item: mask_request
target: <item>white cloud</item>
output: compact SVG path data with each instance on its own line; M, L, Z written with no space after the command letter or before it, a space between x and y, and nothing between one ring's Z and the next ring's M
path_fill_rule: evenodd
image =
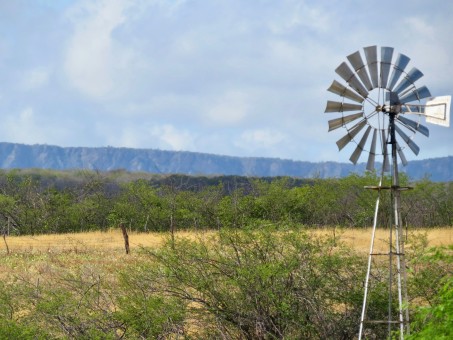
M436 82L439 86L446 87L451 83L451 75L453 71L453 66L451 62L451 56L453 52L450 34L445 32L451 32L453 27L450 23L446 24L442 21L438 22L434 21L429 17L420 15L418 16L411 16L404 19L401 34L406 40L404 44L404 48L409 56L413 57L412 61L413 65L421 70L426 75L421 81L426 83L430 89L433 87L428 85Z
M194 136L189 131L182 129L178 129L171 125L165 124L166 125L158 126L154 127L151 132L152 136L157 138L160 140L160 144L164 146L173 150L194 150Z
M297 0L291 0L287 1L283 1L279 2L281 6L277 12L272 15L269 25L272 32L276 34L283 34L302 29L308 29L315 32L326 32L329 28L332 21L328 11L322 7L319 3L307 4L306 2Z
M274 152L274 151L282 146L286 142L288 142L287 136L279 131L268 128L263 129L257 129L245 130L240 136L239 140L235 140L234 143L237 147L252 153L259 151L263 152L265 150Z
M169 0L171 1L165 0L156 0L155 3L162 8L164 8L166 9L168 13L173 14L181 7L185 5L187 2L187 0Z
M141 125L130 125L124 126L119 129L115 129L110 126L98 126L97 129L100 133L104 134L106 139L108 140L108 145L135 148L141 148L145 145L148 147L179 151L182 150L195 150L196 135L188 130L183 128L179 128L169 124L157 124L153 125L147 124Z
M126 66L133 52L113 39L113 31L126 21L125 11L129 8L132 2L124 0L101 0L99 1L85 1L71 9L69 16L74 25L74 33L70 40L67 48L64 66L67 75L73 86L83 93L93 97L102 97L111 93L117 85L116 73Z
M219 97L215 98L213 102L208 104L205 115L209 122L215 125L230 126L241 123L247 116L249 112L249 98L247 93L231 90Z
M9 115L6 119L4 125L4 133L7 137L8 140L21 141L24 143L36 143L37 139L39 139L38 135L38 131L35 120L35 116L34 111L32 107L26 107L17 115Z
M40 117L38 117L33 107L29 106L24 108L18 113L9 114L4 119L1 129L1 133L7 141L21 143L33 144L38 143L48 143L52 140L55 143L63 143L64 139L68 137L63 126L56 127L55 125L44 123Z
M34 68L36 69L29 70L25 72L24 73L22 77L21 83L21 87L26 90L34 90L42 87L48 84L49 80L50 74L48 70L44 68Z
M19 122L17 122L21 125L25 125L26 127L30 125L33 125L34 117L34 113L33 108L29 107L27 107L20 113L19 118Z
M64 146L78 146L81 139L80 126L71 119L67 119L60 121L47 116L31 106L27 106L19 111L5 114L3 118L3 122L0 126L0 133L3 137L3 140L13 143L38 144L50 144Z

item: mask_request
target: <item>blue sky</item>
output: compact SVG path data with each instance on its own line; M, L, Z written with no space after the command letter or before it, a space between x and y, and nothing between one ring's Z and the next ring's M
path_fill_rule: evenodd
M335 143L345 131L328 131L327 121L338 116L324 113L326 101L338 99L327 91L333 79L341 81L334 70L350 54L369 45L390 46L412 58L409 65L418 67L426 75L417 83L428 86L433 95L453 95L453 3L442 0L425 1L279 0L149 0L71 0L7 1L0 1L0 140L7 142L69 146L105 146L183 150L237 156L273 157L311 161L347 161L352 151L346 148L339 153ZM414 139L421 149L418 159L453 155L453 129L430 125L430 139L418 134ZM409 160L416 158L409 151L405 153Z

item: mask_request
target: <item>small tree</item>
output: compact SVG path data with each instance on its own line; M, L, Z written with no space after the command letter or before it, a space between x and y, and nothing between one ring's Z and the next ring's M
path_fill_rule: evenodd
M160 265L159 271L149 276L149 283L160 277L161 283L152 287L161 287L162 292L187 303L189 318L201 322L200 333L205 329L219 336L252 339L297 338L324 339L328 338L349 339L357 332L357 321L359 317L362 293L361 279L364 266L359 259L340 247L335 247L330 240L313 239L303 232L291 230L278 230L274 227L262 227L256 226L252 229L240 230L222 230L218 237L203 238L197 241L177 238L152 255Z

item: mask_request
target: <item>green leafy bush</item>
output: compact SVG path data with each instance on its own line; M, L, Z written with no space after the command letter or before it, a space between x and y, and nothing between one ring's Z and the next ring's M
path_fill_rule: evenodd
M453 275L453 246L429 249L424 251L423 254L417 262L418 272L415 273L413 283L420 288L421 294L423 298L421 306L415 309L412 325L412 333L407 339L453 339Z

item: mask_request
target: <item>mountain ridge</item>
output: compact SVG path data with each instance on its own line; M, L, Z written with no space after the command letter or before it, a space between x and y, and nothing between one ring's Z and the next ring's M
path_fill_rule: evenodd
M122 147L65 147L43 144L37 144L31 145L5 142L0 142L0 168L6 169L19 168L42 168L58 170L77 169L87 169L105 171L121 169L134 172L145 172L161 174L167 174L176 173L190 175L231 175L265 177L280 176L288 176L306 178L321 178L344 177L352 172L361 174L365 172L366 163L362 163L355 165L349 163L297 161L277 158L228 156L188 151L170 151L154 149L138 149ZM420 179L427 176L434 181L453 181L453 156L446 157L412 161L405 167L399 169L407 174L412 179Z

